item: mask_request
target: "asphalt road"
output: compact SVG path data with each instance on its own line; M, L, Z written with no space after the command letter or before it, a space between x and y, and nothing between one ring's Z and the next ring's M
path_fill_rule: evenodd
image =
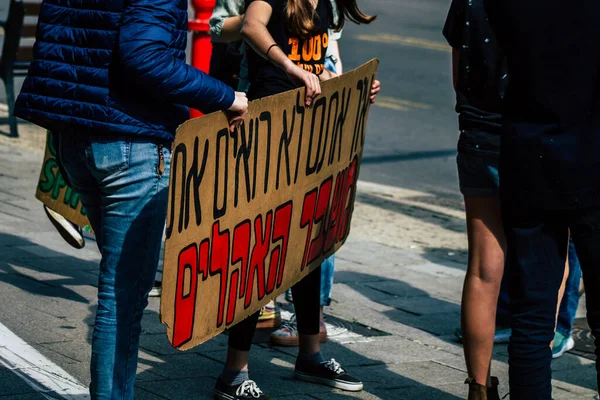
M455 160L455 151L458 134L457 119L454 109L454 95L451 83L451 52L441 33L449 4L449 0L364 0L359 3L366 14L377 14L378 19L369 26L359 26L349 23L345 27L340 45L344 68L353 68L372 58L380 59L379 79L382 83L382 92L379 104L371 109L360 178L364 180L454 197L458 194Z

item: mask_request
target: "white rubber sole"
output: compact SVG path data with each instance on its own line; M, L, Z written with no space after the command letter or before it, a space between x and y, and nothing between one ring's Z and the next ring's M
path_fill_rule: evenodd
M574 340L571 336L567 341L567 345L564 347L563 347L561 351L555 354L552 354L552 358L555 359L561 357L564 353L569 351L574 348L575 344Z
M297 371L295 371L294 375L296 379L301 381L318 384L335 388L346 391L354 392L358 392L363 390L363 383L358 383L360 384L355 383L339 381L334 381L327 379L305 374Z

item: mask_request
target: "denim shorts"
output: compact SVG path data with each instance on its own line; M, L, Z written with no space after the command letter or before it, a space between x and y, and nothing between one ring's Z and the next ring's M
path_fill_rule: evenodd
M489 133L479 130L463 130L460 135L458 146L457 162L460 190L464 197L491 197L499 195L499 176L498 172L500 148L498 134Z

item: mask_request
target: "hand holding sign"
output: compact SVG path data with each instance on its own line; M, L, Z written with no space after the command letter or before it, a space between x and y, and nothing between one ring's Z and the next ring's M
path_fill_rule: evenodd
M242 124L247 112L248 104L246 93L242 92L235 92L235 96L234 101L232 105L226 112L228 119L230 132L234 132L234 130Z
M371 88L370 101L371 103L375 103L376 97L379 92L380 92L381 88L381 86L380 81L376 80L374 80Z
M286 67L286 72L290 78L296 85L301 86L305 86L306 90L305 97L305 102L306 106L310 106L316 97L318 97L321 93L321 87L319 77L316 75L303 69L292 63L288 63Z

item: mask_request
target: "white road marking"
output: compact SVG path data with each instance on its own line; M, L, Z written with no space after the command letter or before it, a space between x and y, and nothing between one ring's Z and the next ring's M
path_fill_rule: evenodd
M89 389L81 384L60 367L49 360L7 328L0 322L0 364L12 371L45 397L49 399L54 399L85 400L90 398L89 393Z
M439 41L435 41L419 38L402 36L390 34L377 34L371 35L367 34L355 35L358 40L373 42L395 44L432 50L444 52L451 52L451 48L447 43Z

